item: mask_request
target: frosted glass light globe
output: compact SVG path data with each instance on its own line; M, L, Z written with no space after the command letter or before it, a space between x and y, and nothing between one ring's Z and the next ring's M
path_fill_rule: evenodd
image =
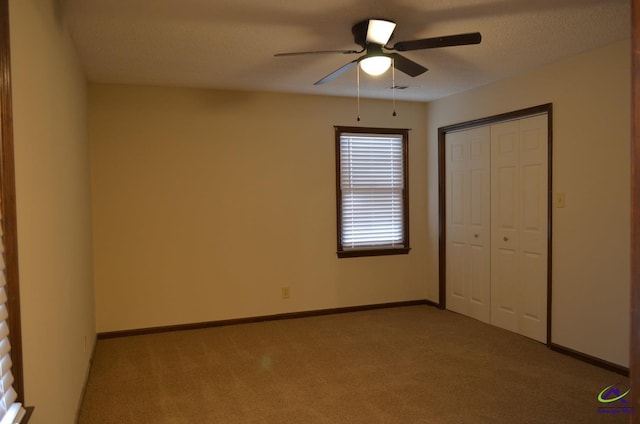
M368 74L374 76L380 75L390 68L391 64L391 58L384 56L374 56L363 59L359 64L362 70Z

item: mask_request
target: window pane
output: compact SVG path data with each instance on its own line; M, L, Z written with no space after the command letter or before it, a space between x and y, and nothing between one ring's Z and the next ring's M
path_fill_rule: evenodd
M408 247L406 212L406 133L403 129L397 134L366 132L338 132L337 137L339 160L338 169L339 189L339 250L375 248L393 248Z

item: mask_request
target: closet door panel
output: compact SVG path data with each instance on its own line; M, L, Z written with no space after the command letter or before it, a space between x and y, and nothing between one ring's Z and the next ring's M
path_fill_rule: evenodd
M519 309L518 301L519 279L519 229L520 225L519 204L519 125L517 121L512 121L491 126L491 225L492 229L491 252L491 294L492 298L491 313L491 321L494 325L514 331L518 331Z
M447 249L446 265L447 309L463 314L468 314L469 280L467 253L468 199L469 195L468 182L468 167L469 147L461 133L455 133L447 136L446 145L446 183L447 191L446 195Z
M546 277L547 261L547 226L548 155L547 117L544 115L498 124L491 127L492 146L492 189L492 244L491 263L492 323L540 341L546 341L547 281Z
M520 230L521 270L523 290L521 291L519 333L546 343L547 321L547 271L548 205L548 138L547 115L541 115L520 120L520 139L521 197L520 216L521 226Z
M448 134L445 143L446 176L447 246L446 264L447 308L486 322L490 320L490 170L490 145L489 128L485 127Z
M490 236L491 232L490 223L490 131L488 127L474 129L468 132L469 152L469 220L468 230L470 269L469 315L484 322L490 322L491 289L490 284Z

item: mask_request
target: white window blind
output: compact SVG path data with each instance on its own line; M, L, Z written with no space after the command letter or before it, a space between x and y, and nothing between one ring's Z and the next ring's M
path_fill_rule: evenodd
M340 243L343 249L401 247L405 244L404 205L404 143L402 134L376 134L344 133L340 135L340 174L341 208L340 214L341 226Z
M1 213L2 209L0 204L0 424L10 424L19 423L25 412L20 403L16 403L17 395L12 386L14 379L11 371L12 363L10 353L11 348L9 338L8 313L7 304L8 300L6 290L6 272L4 256L4 236L2 232L3 225L1 225L3 220Z

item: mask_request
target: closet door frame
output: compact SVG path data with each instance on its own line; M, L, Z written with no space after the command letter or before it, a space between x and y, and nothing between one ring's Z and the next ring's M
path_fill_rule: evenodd
M551 346L551 319L552 285L552 211L553 204L552 199L552 151L552 138L553 134L552 127L552 103L548 103L515 111L450 125L438 128L439 206L439 300L438 307L446 310L446 169L445 142L447 133L479 127L541 114L546 114L548 118L548 174L547 207L548 220L547 231L547 326L546 345Z

